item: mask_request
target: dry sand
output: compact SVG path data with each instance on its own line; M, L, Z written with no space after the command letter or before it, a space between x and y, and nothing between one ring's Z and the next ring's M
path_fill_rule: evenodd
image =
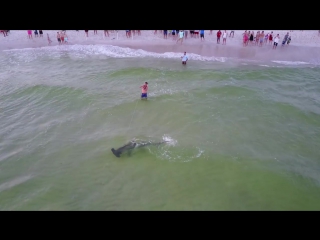
M163 39L163 34L158 31L156 35L153 30L142 30L140 36L136 35L131 38L127 38L125 34L125 30L119 30L117 35L115 30L112 34L109 30L109 37L104 37L104 31L99 29L97 35L93 35L93 30L89 30L89 37L86 37L84 30L74 31L76 30L67 30L69 44L75 44L90 45L101 44L125 47L159 53L170 52L183 52L199 54L203 56L226 57L231 57L251 59L266 59L296 61L307 61L320 56L320 36L318 36L318 30L295 30L291 33L290 30L263 30L267 33L273 31L273 34L280 34L280 42L277 49L273 50L271 45L268 44L261 47L255 46L242 47L242 35L245 30L236 30L233 38L227 37L227 45L222 45L222 38L220 44L216 44L216 34L217 30L213 30L211 36L209 30L205 30L205 41L201 42L199 38L191 38L189 33L188 38L183 41L182 45L176 44L168 34L168 39ZM28 39L27 30L11 30L8 37L0 36L0 50L41 47L48 46L47 32L52 40L51 46L59 45L56 38L56 34L58 30L43 30L43 38L39 38ZM284 36L288 32L292 39L289 46L282 47L281 42ZM258 31L254 30L255 34Z

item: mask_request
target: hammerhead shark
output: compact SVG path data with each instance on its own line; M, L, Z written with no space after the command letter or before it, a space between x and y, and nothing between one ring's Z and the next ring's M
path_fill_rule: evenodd
M169 141L154 142L156 143L150 142L146 142L138 143L134 141L130 141L130 142L121 147L117 149L112 148L111 150L116 157L120 157L121 154L125 152L129 152L130 153L132 149L137 148L143 147L151 145L160 145L160 144L168 142Z

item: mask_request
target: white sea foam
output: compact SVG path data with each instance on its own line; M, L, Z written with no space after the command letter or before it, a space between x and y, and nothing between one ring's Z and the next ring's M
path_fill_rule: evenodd
M258 65L260 66L267 67L271 67L268 65Z
M310 63L298 61L272 61L272 62L280 64L289 65L301 65L310 64Z
M178 141L174 139L167 135L163 135L162 139L164 140L162 141L167 141L167 144L171 146L175 146L177 142Z
M149 52L144 50L127 48L109 45L77 45L60 46L49 46L38 48L31 48L17 49L3 50L6 52L19 52L20 55L22 51L27 53L24 57L28 56L28 60L33 60L35 57L40 56L45 52L50 56L55 57L60 56L64 53L68 53L73 54L74 57L83 58L87 56L97 55L101 55L109 57L120 58L137 58L151 57L158 58L177 59L181 59L181 53L169 52L161 53ZM196 54L190 53L188 56L190 60L205 61L213 61L224 62L228 59L224 57L207 57Z

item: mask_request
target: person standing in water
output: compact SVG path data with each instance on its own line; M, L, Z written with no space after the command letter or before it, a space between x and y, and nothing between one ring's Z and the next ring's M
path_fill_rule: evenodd
M188 55L187 57L186 53L185 51L183 56L181 56L182 60L182 64L185 65L186 65L186 64L188 60Z
M142 92L141 95L141 99L145 98L146 100L147 98L148 84L148 82L145 82L145 84L141 86L140 87Z

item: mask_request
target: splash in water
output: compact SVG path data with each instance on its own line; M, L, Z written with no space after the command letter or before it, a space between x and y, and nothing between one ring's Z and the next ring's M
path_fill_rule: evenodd
M166 144L171 146L175 146L177 142L178 141L174 139L167 135L163 135L162 140L168 142Z

